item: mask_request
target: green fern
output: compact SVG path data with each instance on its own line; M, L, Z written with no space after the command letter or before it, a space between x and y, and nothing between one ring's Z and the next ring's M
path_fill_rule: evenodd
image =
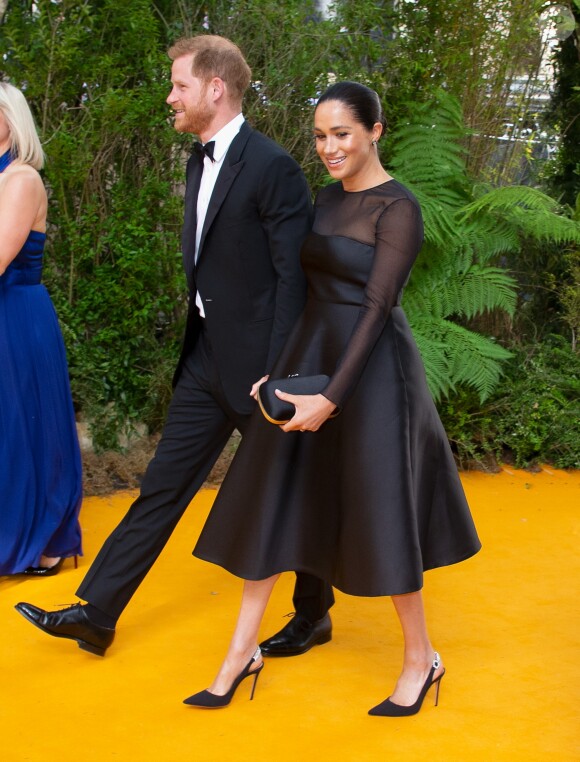
M535 188L528 186L506 186L486 190L486 186L479 185L477 190L481 195L465 207L462 215L466 217L475 212L509 211L512 207L517 206L538 212L558 212L560 208L557 201Z
M466 219L460 223L460 228L463 246L481 263L486 263L495 258L519 250L521 243L521 239L514 227L504 220L491 218L484 216L479 216L473 221Z
M423 317L416 321L410 316L411 326L425 365L428 382L432 393L436 399L447 395L459 385L463 384L474 388L483 401L491 395L501 375L501 363L511 357L510 353L492 340L447 320L429 320Z
M487 311L495 309L503 309L511 315L514 311L516 302L516 281L501 268L474 264L463 271L461 259L457 258L450 262L445 259L425 271L416 270L405 293L404 300L406 311L415 315L424 314L442 319L456 316L470 319Z
M412 108L409 121L394 134L393 156L390 165L395 176L412 190L421 205L425 227L425 244L406 290L403 302L423 358L430 387L435 398L441 398L460 385L472 386L483 400L491 394L501 375L502 364L511 354L493 340L459 325L457 320L469 320L490 310L501 309L512 315L516 304L516 281L499 264L500 255L518 251L526 237L560 243L580 240L580 225L564 217L557 202L534 188L519 186L492 189L470 182L465 167L462 144L466 135L459 102L445 92L439 92L436 102Z
M439 399L449 393L454 387L450 380L448 364L448 360L445 353L447 344L437 339L434 334L429 332L426 322L420 320L416 325L410 318L410 322L416 342L424 363L429 387L435 399Z
M495 309L501 309L513 315L516 304L516 281L501 268L493 267L487 267L474 264L468 273L464 276L462 284L461 303L457 305L456 313L469 319L488 311Z
M575 221L564 216L558 202L537 189L525 186L507 186L490 190L466 206L460 214L460 221L488 218L491 226L499 219L503 224L511 227L515 234L528 236L537 240L550 241L557 243L580 242L580 225Z
M447 353L450 369L456 384L465 384L474 387L482 400L490 396L501 376L501 362L511 357L511 353L489 338L446 320L445 332L448 346Z
M457 234L452 205L448 199L442 199L434 200L431 192L422 188L417 184L410 182L401 173L396 173L396 177L413 192L421 206L425 229L425 241L441 248L452 245Z

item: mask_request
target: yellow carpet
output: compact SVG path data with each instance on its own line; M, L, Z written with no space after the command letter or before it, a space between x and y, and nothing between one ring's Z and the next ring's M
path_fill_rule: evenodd
M1 650L0 759L4 762L90 762L94 760L226 762L378 761L580 760L578 737L579 696L577 514L580 474L545 469L538 474L507 470L497 475L466 473L462 478L484 547L477 557L457 566L427 573L425 592L431 634L447 665L437 709L430 693L422 712L413 718L393 719L368 717L366 711L389 694L401 665L401 635L389 600L354 598L339 594L333 611L334 635L332 642L299 657L267 660L252 703L245 683L229 708L211 713L182 706L182 698L208 685L223 655L237 609L241 583L223 571L189 555L216 492L207 489L196 498L158 562L121 619L116 640L104 659L80 651L74 642L50 638L26 622L11 607L22 599L50 608L75 601L74 591L95 553L130 504L131 495L86 499L81 514L86 552L77 571L69 560L57 577L42 580L7 578L0 580ZM264 621L263 636L270 635L287 621L281 617L290 610L293 575L286 574L278 584Z

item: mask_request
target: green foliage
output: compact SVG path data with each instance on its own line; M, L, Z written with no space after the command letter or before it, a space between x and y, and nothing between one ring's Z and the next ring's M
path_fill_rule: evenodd
M561 341L551 345L546 342L528 357L521 357L521 366L512 381L508 403L504 398L504 410L498 429L498 440L513 453L516 466L527 466L542 457L559 467L580 467L580 358L576 353L571 352L566 344Z
M203 4L185 0L11 0L0 23L1 75L24 89L36 116L48 158L45 177L50 197L46 282L55 303L66 339L75 405L91 423L98 446L109 447L138 420L158 429L164 416L186 307L178 237L182 214L182 183L188 138L176 135L168 122L165 100L170 87L166 47L180 36L207 32L226 35L238 42L253 68L253 83L244 110L250 122L287 148L302 165L314 192L324 181L324 170L315 153L311 132L312 106L317 95L335 78L361 81L378 90L391 126L382 151L396 177L413 189L423 208L427 240L404 298L435 396L454 399L490 399L508 354L493 332L473 323L500 310L512 316L519 293L518 314L536 325L543 303L532 295L548 293L557 324L563 310L573 311L575 293L558 288L559 281L573 288L572 266L562 254L563 245L578 240L578 229L551 200L534 190L508 187L497 190L474 182L465 165L479 178L489 177L496 127L503 122L512 79L521 70L537 37L536 16L540 3L523 0L444 0L395 3L372 0L337 0L332 17L322 19L311 0L207 0ZM508 169L492 167L494 176L509 177Z
M441 417L462 464L467 465L474 462L485 463L491 458L512 463L518 467L530 467L540 462L549 463L560 468L580 468L580 356L570 348L561 337L553 336L540 345L514 347L512 358L505 367L505 384L483 407L470 391L462 390L439 405Z
M431 391L437 399L463 384L474 388L483 402L499 383L502 362L511 356L495 339L469 330L469 321L488 312L501 309L513 316L517 297L517 281L499 265L501 255L519 250L525 238L554 242L577 241L580 236L580 225L562 215L556 202L536 189L520 186L491 189L472 184L466 170L461 145L466 132L458 100L440 90L435 101L410 108L410 120L393 134L391 166L396 176L413 190L421 204L425 223L425 245L405 293L404 304L424 359Z
M311 0L288 0L283 3L272 0L241 0L234 5L227 0L210 0L204 4L207 31L235 40L252 66L253 85L245 99L244 110L251 123L286 148L301 165L314 192L323 183L324 170L316 154L312 137L312 113L314 100L332 81L349 79L366 83L384 96L389 109L399 100L388 97L387 92L395 88L395 81L385 75L386 67L393 74L390 64L396 60L396 43L388 35L397 15L390 3L378 3L374 0L336 3L331 18L322 17Z
M501 262L514 273L518 282L518 301L513 329L522 343L558 331L568 334L571 330L572 346L576 346L577 334L580 327L578 315L579 283L578 268L574 265L580 241L580 222L569 217L570 209L559 205L556 201L535 188L507 187L488 189L465 209L465 220L489 220L491 225L502 225L511 231L517 244L510 251L507 247Z
M334 18L322 21L311 2L242 0L234 5L223 0L209 0L203 3L137 0L43 0L37 2L11 1L0 24L0 47L5 52L1 75L24 89L35 114L48 159L44 177L50 194L49 228L45 280L59 314L67 346L75 405L90 422L99 447L114 446L120 433L139 419L158 429L168 397L186 305L178 235L182 219L181 194L188 137L180 139L167 121L170 64L165 50L177 37L207 32L226 35L238 42L253 67L254 85L247 97L245 112L251 122L286 147L302 163L314 190L324 173L314 151L311 130L312 100L328 83L329 76L360 78L378 86L377 60L384 57L383 37L375 31L390 18L373 0L360 0L356 8L344 6Z
M469 319L488 310L500 308L512 313L515 302L515 281L501 269L486 263L497 251L514 244L496 233L495 249L491 251L486 228L478 228L477 221L462 225L459 217L469 198L469 182L462 153L461 141L465 134L459 105L455 99L441 92L435 104L417 106L412 110L409 123L399 128L393 138L393 155L390 163L396 176L411 188L421 203L425 224L425 245L405 293L404 304L425 363L430 388L436 399L447 394L458 385L465 384L476 389L482 400L489 396L500 375L500 362L510 356L508 352L489 338L476 334L457 322L463 319Z
M83 2L42 0L38 3L10 3L1 28L3 50L9 51L3 63L4 74L24 90L35 113L47 155L45 179L49 194L49 232L45 278L61 322L68 352L73 397L82 414L91 421L96 445L100 447L114 446L120 433L142 419L153 428L159 425L167 393L151 398L150 388L168 388L180 336L184 305L178 233L182 214L175 184L184 172L176 160L176 138L166 119L167 59L159 42L159 24L147 0Z
M556 244L569 243L580 243L580 225L575 221L565 216L558 202L536 188L525 186L506 186L489 190L464 208L463 219L468 220L479 219L487 216L507 224L522 237L526 236L541 242L545 241Z
M572 34L561 40L556 50L553 61L555 72L555 85L549 109L544 120L557 130L560 137L560 146L554 160L546 173L552 190L562 202L572 207L577 204L580 197L580 120L578 116L580 109L580 68L578 60L578 51L580 43L580 7L577 2L572 2L569 9L574 15L576 27Z
M437 406L440 417L460 468L467 469L472 467L495 468L497 452L496 443L498 415L492 398L482 405L478 395L474 390L464 386L454 391L447 397L438 401Z
M541 48L539 15L546 7L544 0L413 0L397 3L400 27L406 31L399 38L395 69L400 71L398 86L405 104L413 103L418 98L427 102L437 88L443 88L461 102L465 121L470 130L464 142L468 149L466 158L470 174L479 177L493 177L496 184L510 183L520 166L525 147L524 142L513 139L505 143L499 158L497 136L503 134L506 121L515 125L533 123L536 106L532 93L542 86L538 63Z
M566 260L569 267L569 277L568 281L563 283L560 289L560 299L563 311L563 318L571 330L572 336L572 348L576 349L578 345L578 337L580 334L580 251L577 250L570 253Z

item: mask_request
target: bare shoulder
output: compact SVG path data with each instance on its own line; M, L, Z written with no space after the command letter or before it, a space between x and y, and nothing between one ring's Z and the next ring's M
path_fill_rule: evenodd
M0 179L4 181L13 183L20 182L26 183L30 185L33 183L43 185L42 180L37 170L27 164L23 164L13 163L3 172Z
M0 192L14 194L27 193L37 197L41 197L45 194L45 190L43 182L37 170L26 164L11 164L0 176Z

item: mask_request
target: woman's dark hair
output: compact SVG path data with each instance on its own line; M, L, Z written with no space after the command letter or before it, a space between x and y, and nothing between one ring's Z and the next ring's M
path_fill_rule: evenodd
M326 101L339 101L349 108L357 121L370 131L376 123L380 123L383 128L382 135L386 132L387 124L378 94L367 86L355 82L345 81L330 86L321 96L318 101L317 106Z

